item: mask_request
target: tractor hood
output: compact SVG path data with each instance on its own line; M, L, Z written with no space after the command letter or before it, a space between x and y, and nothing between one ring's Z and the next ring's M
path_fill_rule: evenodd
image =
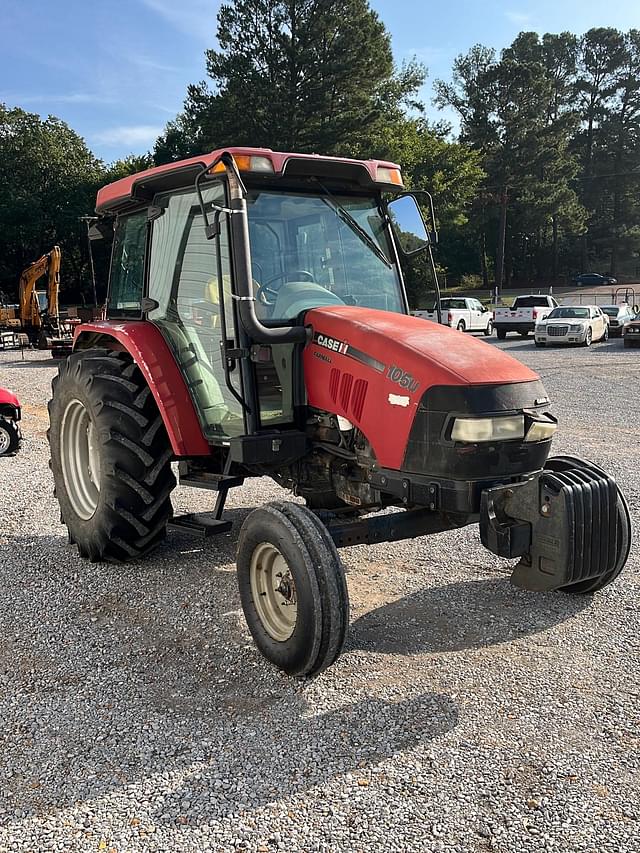
M325 350L344 344L348 350L355 351L386 367L394 365L409 373L420 383L437 384L495 384L534 381L540 378L522 363L497 348L469 335L421 318L378 310L348 306L328 306L308 311L305 323L313 328L314 342ZM334 342L328 343L327 336Z
M309 406L342 416L359 428L369 440L381 465L397 469L401 467L410 432L421 403L429 389L440 387L464 389L470 386L493 387L489 394L478 392L475 397L487 401L488 411L507 408L506 399L518 398L517 408L525 408L547 400L539 377L526 366L497 348L469 335L417 317L352 306L327 306L308 311L304 321L312 334L304 352L304 377ZM453 403L461 394L445 394Z

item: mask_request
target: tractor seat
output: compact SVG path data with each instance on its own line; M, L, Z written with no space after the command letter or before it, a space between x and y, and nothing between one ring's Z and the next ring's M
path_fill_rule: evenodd
M291 320L297 318L302 312L326 305L341 305L345 304L343 300L326 288L313 282L289 281L280 287L273 311L272 319L283 320Z

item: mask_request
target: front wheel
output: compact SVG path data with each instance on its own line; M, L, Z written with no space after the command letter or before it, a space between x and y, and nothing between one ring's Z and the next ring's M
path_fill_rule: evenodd
M303 506L288 502L276 502L256 509L247 517L240 530L237 559L238 581L241 601L248 627L259 650L269 661L290 675L307 677L318 673L332 664L340 654L347 633L349 618L348 593L342 565L336 548L326 528L312 512Z
M528 330L524 330L519 332L520 337L524 339L528 338L529 332Z
M16 421L8 418L0 417L0 457L5 456L10 456L15 455L19 448L21 440L21 436L20 429Z
M538 347L545 347L545 342L543 341L535 340L535 346Z
M493 324L490 320L487 324L486 328L484 330L484 335L487 336L491 336L493 332Z
M609 338L609 329L607 325L604 330L604 333L602 338L602 342L607 342Z
M586 330L585 339L583 345L586 347L590 347L592 343L593 337L592 331L590 327Z
M88 559L121 562L143 556L165 538L168 521L172 513L170 495L176 481L171 470L172 450L159 412L145 379L128 354L95 348L74 353L61 363L58 376L53 381L53 396L49 404L51 465L62 518L67 527L70 541L76 543L81 556Z

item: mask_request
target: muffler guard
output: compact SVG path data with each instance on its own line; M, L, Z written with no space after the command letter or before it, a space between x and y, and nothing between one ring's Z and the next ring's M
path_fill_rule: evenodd
M558 457L548 460L546 469L524 482L485 490L481 497L480 533L483 544L492 552L506 558L521 557L510 579L518 587L535 591L553 590L609 575L616 576L626 561L630 547L631 527L627 507L615 481L595 465L568 457Z

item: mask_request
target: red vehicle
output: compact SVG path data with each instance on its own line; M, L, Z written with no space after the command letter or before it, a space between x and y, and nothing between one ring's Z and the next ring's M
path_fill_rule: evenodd
M21 413L21 408L17 397L6 389L0 388L0 457L5 456L14 455L18 450L21 444L22 436L20 427Z
M520 362L486 344L409 315L399 259L430 250L437 234L427 228L414 195L404 192L398 165L235 147L128 176L98 192L97 211L115 231L106 320L77 327L73 353L60 367L50 406L51 463L62 517L81 555L92 560L137 560L162 541L169 526L206 535L230 530L223 513L227 491L251 477L268 475L305 502L278 501L253 510L240 529L237 564L241 602L250 630L264 656L290 674L308 676L330 665L340 652L348 626L349 603L338 547L403 539L478 524L484 545L496 555L519 559L512 580L527 589L590 593L610 583L624 567L630 547L630 518L623 498L613 479L593 464L568 457L548 458L556 423L540 378ZM172 517L173 461L178 460L181 483L218 492L213 514Z

